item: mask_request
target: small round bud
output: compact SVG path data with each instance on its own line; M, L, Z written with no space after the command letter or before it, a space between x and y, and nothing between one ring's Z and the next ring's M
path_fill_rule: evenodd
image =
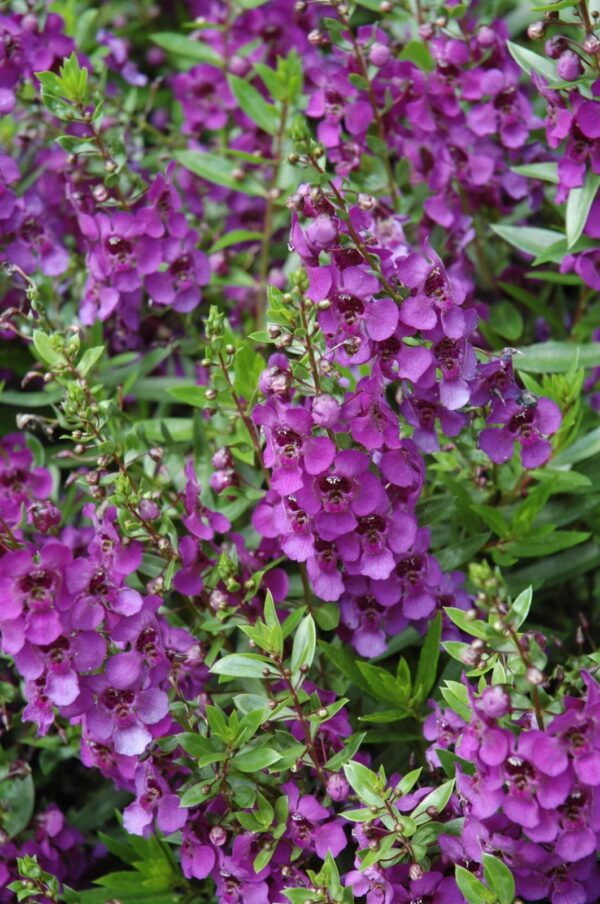
M435 21L435 25L439 28L445 28L448 22L447 17L445 16L439 16Z
M105 164L105 170L110 174L111 174L115 172L117 168L117 164L115 162L111 160L107 160Z
M211 786L207 784L206 784L202 786L201 790L204 795L209 794L211 789Z
M326 42L326 38L322 31L318 29L313 29L308 35L308 41L311 45L315 46L319 46Z
M150 457L154 462L158 463L162 461L164 454L163 448L158 447L152 447L148 453Z
M92 192L95 201L99 203L105 202L108 198L108 191L104 185L100 184L95 187Z
M270 670L268 667L264 667L262 670L262 674L264 677L268 677L270 674Z
M225 830L222 826L216 826L212 827L209 834L209 837L212 844L218 847L224 845L227 839L227 834Z
M583 43L583 50L587 53L592 55L600 53L600 40L597 35L593 34L588 34Z
M465 612L465 618L470 621L473 621L477 619L477 611L474 609L470 609Z
M300 158L299 154L295 152L293 152L288 155L288 161L291 165L295 165L299 162Z
M319 301L317 305L318 310L322 310L323 311L327 310L331 307L331 303L328 299L324 299L320 301Z
M427 41L431 39L434 35L435 31L434 26L430 23L424 23L418 28L419 35L423 41Z
M379 849L379 841L375 839L373 839L368 842L368 848L373 851L375 851Z
M412 881L417 881L423 878L424 871L420 864L416 863L412 863L409 868L409 876Z
M270 200L277 200L280 198L281 194L281 190L279 188L273 187L275 188L271 188L268 192L268 196Z
M277 701L273 700L269 700L267 704L267 707L272 711L277 708L278 704Z
M148 582L148 593L153 594L159 595L164 589L164 579L160 574L158 576Z
M380 12L386 14L392 12L393 6L391 0L382 0L379 7Z
M545 678L544 674L540 670L535 667L529 667L526 671L525 676L528 683L534 686L540 686L545 682Z
M158 541L157 546L160 552L171 552L171 544L168 538L162 536Z
M235 352L235 347L231 344L227 344L225 348L226 353L229 355L233 355Z
M74 453L77 455L81 455L85 453L86 449L86 447L82 444L77 444L74 448Z
M325 707L321 707L317 712L318 717L322 719L326 718L328 715L328 711Z
M544 36L546 28L545 22L539 20L532 23L528 26L527 33L529 39L533 41L541 40Z
M216 399L218 394L216 390L214 388L211 388L207 389L205 394L207 399L210 401L212 401Z
M372 814L376 814L378 812L379 808L375 805L371 805L369 808L369 809Z
M376 207L377 201L374 196L366 193L359 193L358 198L358 205L361 210L366 211L371 211Z
M242 181L245 175L244 171L241 167L237 167L231 172L232 178L236 181Z

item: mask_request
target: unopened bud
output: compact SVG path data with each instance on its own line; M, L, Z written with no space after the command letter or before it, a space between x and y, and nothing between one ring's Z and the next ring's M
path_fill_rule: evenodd
M544 674L540 670L535 667L529 667L526 671L525 676L528 683L534 686L540 686L545 682L545 678Z
M541 40L544 36L546 28L545 23L539 20L532 23L528 26L527 33L529 39L533 41Z

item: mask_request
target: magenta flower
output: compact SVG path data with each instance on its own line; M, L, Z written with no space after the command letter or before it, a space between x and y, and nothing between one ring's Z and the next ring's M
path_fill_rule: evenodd
M288 797L289 809L288 832L293 843L301 848L313 847L318 856L324 859L329 851L335 858L347 846L347 840L345 834L339 822L331 819L329 811L318 802L313 795L301 795L295 784L289 782L281 787Z
M135 777L136 800L125 808L123 815L123 825L130 834L145 835L154 818L160 831L166 834L170 834L182 828L185 824L187 817L187 808L181 807L178 796L171 792L167 783L160 773L150 762L146 761L137 767Z
M51 540L37 552L25 549L7 553L0 559L0 592L2 596L2 607L0 613L0 628L2 632L2 649L13 656L22 650L26 642L36 645L47 645L57 640L63 632L66 611L72 604L73 600L64 584L64 573L71 560L71 552L66 546Z
M556 404L546 397L521 403L517 401L498 401L493 404L487 423L504 425L499 428L485 428L480 435L480 446L493 462L500 464L507 461L512 457L515 443L521 443L521 462L525 468L539 467L547 461L551 454L552 449L551 444L546 437L553 435L559 429L562 419L560 410Z
M128 756L138 756L144 752L154 738L148 726L154 727L168 714L169 706L167 694L159 688L150 686L143 689L139 687L123 689L113 687L106 676L95 676L86 679L84 690L79 700L74 703L71 715L84 714L86 726L91 738L102 743L111 742L116 753Z
M301 489L304 482L304 472L310 475L317 475L327 470L333 462L336 450L333 442L327 436L312 436L313 418L308 410L298 407L286 406L276 399L270 399L264 404L256 407L253 414L254 422L262 426L267 438L267 445L264 458L266 466L273 469L272 486L281 496L288 496Z

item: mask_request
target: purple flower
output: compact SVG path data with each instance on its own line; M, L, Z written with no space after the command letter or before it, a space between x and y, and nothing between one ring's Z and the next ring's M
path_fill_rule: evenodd
M153 735L147 726L156 726L168 713L169 708L168 697L164 691L153 686L122 689L113 687L106 676L96 676L85 679L85 686L79 700L74 703L70 715L84 714L86 727L91 738L102 743L111 743L117 753L129 757L141 755L153 740Z
M210 266L207 256L195 249L198 237L196 231L190 230L184 238L165 238L162 243L162 258L168 267L163 271L150 273L145 280L145 285L151 299L157 304L171 306L175 311L186 313L194 309L200 303L202 296L200 287L206 285L210 278Z
M300 508L313 518L316 532L321 539L334 540L341 535L353 530L358 526L357 518L373 513L385 498L384 490L376 476L369 471L369 458L362 453L349 449L337 453L330 471L319 475L314 478L306 477L303 488L295 492L295 499Z
M480 446L493 462L500 464L508 461L512 456L516 442L521 444L521 462L525 468L534 468L543 465L551 455L552 448L550 443L545 437L553 435L559 428L562 420L560 410L554 402L546 398L530 401L528 397L525 402L513 401L498 401L494 404L486 422L493 424L502 424L500 428L485 428L480 435Z
M329 851L335 858L347 846L347 840L339 821L331 820L329 811L318 802L313 795L301 795L295 784L289 782L281 787L288 797L289 811L288 833L294 844L301 848L313 848L321 859L325 859Z
M49 645L63 634L65 613L74 602L63 582L64 573L71 560L71 552L67 547L51 540L38 552L25 549L7 553L0 560L0 592L2 596L2 608L0 614L0 626L2 633L2 647L5 652L14 655L21 651L26 642L36 645Z
M178 796L170 791L168 784L158 771L150 762L146 761L137 767L135 776L136 800L125 809L123 815L123 825L129 833L143 836L155 817L158 829L165 834L170 834L182 828L185 824L187 817L187 809L181 806Z
M275 399L271 399L254 409L253 418L256 423L262 426L267 438L267 445L264 458L266 466L273 469L272 482L273 489L283 496L289 496L302 488L304 481L304 474L317 475L327 470L333 462L336 451L334 443L327 436L312 436L313 418L309 411L300 407L287 406Z

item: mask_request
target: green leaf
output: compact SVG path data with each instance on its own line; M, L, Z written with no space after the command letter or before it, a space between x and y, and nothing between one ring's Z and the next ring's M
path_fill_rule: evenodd
M516 600L511 604L511 612L517 616L515 626L517 629L525 622L530 610L532 599L532 587L530 586L520 593Z
M65 363L65 359L63 355L55 349L49 336L41 330L35 330L33 333L33 344L38 355L41 361L52 367Z
M358 668L368 683L369 693L376 699L391 703L399 707L403 702L407 701L410 691L410 685L407 687L405 683L400 680L386 669L376 666L371 663L365 662L358 660L357 663Z
M518 250L537 257L559 242L563 240L563 235L557 231L534 227L525 227L500 224L490 224L490 229Z
M436 810L438 813L442 813L449 801L454 789L455 779L451 779L436 788L420 801L410 815L414 819L432 809Z
M311 667L314 658L316 647L316 630L314 621L311 615L307 615L301 622L295 634L293 643L290 667L294 676L298 673L303 666Z
M522 334L524 325L522 316L520 312L514 305L507 301L500 301L490 307L490 313L487 322L490 327L500 336L507 339L512 342L516 342Z
M571 189L566 206L566 230L568 249L572 248L582 234L592 205L600 185L600 174L588 171L583 187Z
M590 537L590 533L583 531L566 531L557 530L538 538L529 537L521 540L514 544L514 553L520 558L539 557L549 555L582 543ZM507 552L513 550L512 545L506 548Z
M600 453L600 426L581 437L553 458L552 463L553 467L559 468L565 465L571 465L587 459Z
M442 569L446 571L455 570L465 563L471 560L474 556L488 540L490 537L490 532L485 532L474 536L454 544L449 545L436 552L436 556Z
M527 48L509 41L507 44L509 51L520 67L529 75L533 72L537 72L550 82L555 82L559 80L557 75L556 64L551 60L532 51Z
M174 157L178 162L192 173L213 183L250 195L264 196L264 188L258 183L253 183L235 178L234 173L238 168L237 162L228 160L225 156L211 153L191 150L183 150L174 152Z
M202 735L189 732L185 732L177 736L177 740L186 752L193 756L201 756L214 751L214 745L210 739Z
M234 767L240 771L249 773L261 770L275 763L281 759L281 755L271 748L267 747L258 747L237 754L232 758L231 762Z
M442 624L441 613L439 612L430 624L420 653L414 687L416 699L420 702L424 702L434 684L438 665Z
M461 892L469 904L494 904L496 897L479 879L466 869L457 865L455 871L456 882Z
M228 81L229 85L242 111L246 115L261 129L271 135L276 134L279 126L279 115L277 109L266 101L255 87L247 81L235 75L228 75Z
M444 771L449 778L455 778L456 766L460 765L462 772L468 775L473 775L475 772L475 765L471 762L460 757L448 750L441 748L436 748L436 753Z
M515 893L515 880L508 866L496 857L490 854L484 853L483 857L484 877L491 890L495 892L497 896L499 904L513 904Z
M105 350L105 346L96 346L86 350L77 364L77 371L83 376L87 375L101 358Z
M536 179L553 183L558 184L559 180L558 173L558 164L553 162L547 162L545 163L540 163L516 166L510 168L512 172L527 178Z
M264 678L263 672L267 670L269 676L278 676L279 674L271 664L267 657L261 656L257 654L245 653L247 654L233 654L227 655L218 660L211 668L211 673L233 677Z
M377 775L362 764L355 761L353 761L344 765L343 769L348 782L361 800L370 806L383 806L383 800L379 791L379 781Z
M489 527L493 530L496 535L501 538L506 538L510 536L510 528L503 514L498 509L491 506L480 504L475 504L470 507L485 523Z
M9 838L13 838L26 828L33 814L34 804L34 785L32 776L29 772L24 778L12 778L0 783L0 825Z
M191 385L189 386L180 386L167 389L168 395L178 401L193 407L202 408L206 408L209 404L206 398L206 392L208 387L204 386Z
M400 60L407 60L414 63L419 69L429 72L435 68L435 63L431 54L428 48L423 42L415 40L410 40L404 47L399 57Z
M513 360L514 365L517 370L533 373L566 373L572 368L586 368L600 366L600 342L580 344L568 342L548 341L519 349L520 354L515 356Z
M224 62L221 56L207 43L173 32L160 32L151 36L152 42L164 50L176 57L213 65L219 68L223 68Z
M220 251L235 245L253 241L261 241L264 235L260 232L241 229L237 229L224 234L213 244L209 250L210 254Z

